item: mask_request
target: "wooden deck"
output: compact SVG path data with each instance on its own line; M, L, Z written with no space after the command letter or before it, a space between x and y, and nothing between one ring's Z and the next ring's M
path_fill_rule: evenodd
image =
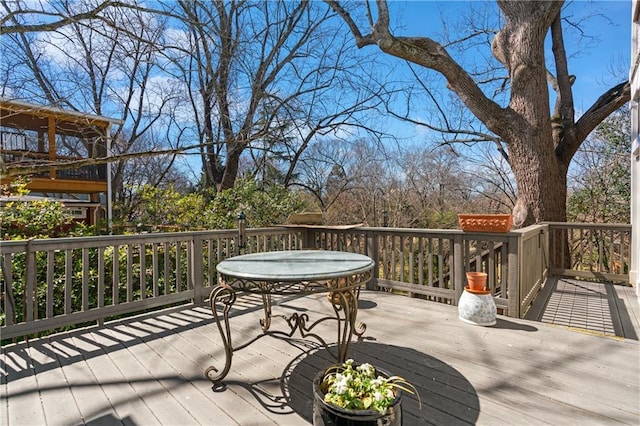
M274 425L302 425L310 423L312 406L311 380L318 370L332 362L326 351L312 340L264 338L237 352L223 392L215 392L202 371L210 365L222 366L223 353L218 332L208 307L185 306L147 315L3 347L0 423L7 425L147 424ZM364 341L352 344L351 356L360 361L369 361L411 381L418 387L422 401L421 410L414 396L408 396L403 403L404 425L509 424L628 424L637 425L640 419L640 349L638 340L593 335L539 322L500 317L495 327L477 327L460 322L456 307L380 292L362 292L358 319L368 323ZM261 309L258 298L244 298L237 301L231 324L236 345L258 334ZM280 300L273 313L300 311L313 318L329 309L325 296ZM318 333L332 341L335 323L318 326ZM272 327L284 330L282 320L275 318Z

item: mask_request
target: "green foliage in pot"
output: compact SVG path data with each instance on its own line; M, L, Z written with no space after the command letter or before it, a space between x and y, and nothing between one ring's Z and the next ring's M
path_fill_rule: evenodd
M420 396L414 386L401 377L397 376L390 376L386 377L377 373L375 367L368 363L357 365L350 359L343 364L330 367L326 373L320 388L324 395L324 401L346 409L376 410L382 414L394 403L398 389Z

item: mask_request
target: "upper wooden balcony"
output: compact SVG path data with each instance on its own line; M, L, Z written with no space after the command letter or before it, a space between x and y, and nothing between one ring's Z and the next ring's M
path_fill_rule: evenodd
M94 194L108 191L107 165L91 165L72 168L60 167L60 165L73 161L107 156L111 124L121 124L121 121L104 117L41 106L15 101L0 99L0 154L4 169L17 166L27 168L35 166L39 167L35 173L31 173L28 189L35 192L77 193ZM3 178L2 183L8 182L12 178Z

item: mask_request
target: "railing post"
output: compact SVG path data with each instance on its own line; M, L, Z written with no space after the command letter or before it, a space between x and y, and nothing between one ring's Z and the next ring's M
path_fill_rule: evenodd
M25 288L23 313L24 315L23 322L30 322L37 318L37 310L35 317L34 314L36 273L35 253L32 249L33 237L28 239L26 246L25 259Z
M193 303L197 305L204 301L203 288L204 284L203 255L203 251L202 247L203 241L201 237L194 235L191 240L192 248L189 252L191 253L190 266L191 264L191 280L193 291Z
M314 229L308 227L304 227L301 232L302 236L302 249L315 249L314 233Z
M527 260L520 258L519 253L521 250L522 238L522 234L518 233L517 235L508 237L508 261L507 284L507 304L508 310L507 314L509 317L520 318L520 263Z
M2 277L4 281L5 289L3 304L0 305L3 309L5 314L5 325L11 325L15 324L16 317L15 306L15 302L13 294L13 269L12 260L15 253L5 253L2 257Z
M463 238L462 234L456 234L453 239L454 244L453 251L452 280L454 287L455 295L455 299L452 304L457 305L464 289L465 269L465 263L463 247Z
M542 256L540 274L543 284L545 279L549 276L551 267L550 262L550 244L549 240L550 238L549 225L543 225L539 235L540 241L540 248Z
M367 290L376 290L377 286L377 281L379 277L379 271L380 267L379 260L379 251L377 234L373 231L369 230L365 234L367 238L366 245L366 254L375 261L374 262L373 277L366 286Z

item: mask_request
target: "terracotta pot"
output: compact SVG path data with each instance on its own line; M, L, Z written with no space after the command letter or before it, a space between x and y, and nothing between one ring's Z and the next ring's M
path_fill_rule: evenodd
M487 274L482 272L467 272L466 274L468 285L470 290L475 291L481 291L485 290L487 282Z
M513 216L509 214L458 214L459 224L461 230L468 232L499 232L501 233L508 232L511 228L513 220Z

